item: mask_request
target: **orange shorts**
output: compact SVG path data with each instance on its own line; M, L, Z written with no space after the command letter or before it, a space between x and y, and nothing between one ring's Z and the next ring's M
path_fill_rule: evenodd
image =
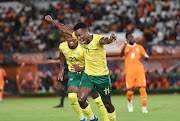
M126 88L128 89L136 87L146 87L146 81L145 74L141 72L135 72L137 73L129 74L127 72L126 77Z
M0 84L0 90L4 90L4 84Z

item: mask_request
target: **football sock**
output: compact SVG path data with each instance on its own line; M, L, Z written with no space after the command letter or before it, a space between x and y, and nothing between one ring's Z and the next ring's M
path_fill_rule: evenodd
M127 91L126 95L129 102L130 102L134 93L134 91Z
M116 113L114 109L114 112L110 113L108 113L108 117L110 121L116 121Z
M107 111L104 105L100 96L95 99L94 100L94 101L96 104L104 120L104 121L108 121Z
M143 108L144 107L146 107L147 99L147 97L146 88L140 88L139 90L141 98Z
M84 116L82 112L82 110L80 106L78 101L77 94L75 93L69 93L68 96L69 100L70 98L71 105L78 115L81 120Z
M84 113L89 117L87 118L93 118L94 116L94 115L91 109L90 104L88 104L88 106L84 109L82 109Z

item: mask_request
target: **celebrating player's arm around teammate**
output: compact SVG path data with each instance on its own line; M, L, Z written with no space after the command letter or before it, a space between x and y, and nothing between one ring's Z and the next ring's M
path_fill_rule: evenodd
M80 42L83 49L85 61L85 70L83 75L82 76L82 81L79 90L78 96L78 100L82 109L87 111L88 116L90 113L92 116L92 112L90 106L87 102L86 100L88 96L89 93L96 87L102 98L102 100L106 108L108 113L108 117L110 121L116 121L116 118L115 109L111 102L111 83L109 75L109 71L107 67L106 53L104 44L109 44L114 41L116 40L116 38L115 34L111 34L110 38L105 38L100 35L94 34L89 34L89 32L86 24L81 22L76 24L74 28L74 31L70 29L66 26L62 24L55 21L54 21L49 15L45 17L46 20L51 22L55 24L61 31L65 33L73 36L73 38L78 39Z
M68 40L64 42L59 45L60 53L60 70L58 78L59 80L63 80L63 64L66 57L66 59L69 65L68 66L68 98L70 99L71 103L72 106L77 113L80 119L80 121L84 121L88 120L84 116L80 107L77 96L79 86L84 69L85 64L83 51L81 47L79 42L76 40L70 35L66 34L66 40ZM99 95L96 89L96 87L91 93L92 98L93 96L94 101L97 105L104 119L105 119L108 121L108 118L106 110L100 96ZM97 120L97 117L92 114L93 115L88 115L91 121ZM86 112L88 111L84 110L82 111Z
M134 89L136 85L137 87L138 85L141 98L142 104L142 113L148 113L146 106L147 99L146 86L146 81L144 72L144 68L142 63L140 60L142 56L145 60L148 60L149 57L144 49L141 45L135 43L135 41L134 37L131 32L127 32L126 35L127 42L121 50L120 57L125 56L125 64L126 82L127 94L128 106L128 110L129 112L133 112L133 110L132 97L134 93Z

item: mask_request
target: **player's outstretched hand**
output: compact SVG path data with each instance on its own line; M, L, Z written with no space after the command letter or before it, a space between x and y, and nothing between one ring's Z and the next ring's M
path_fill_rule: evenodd
M110 38L112 41L113 42L118 38L116 36L113 32L110 37Z
M58 80L64 81L63 80L64 70L63 70L59 72L58 76Z
M53 20L51 16L50 15L46 15L45 18L47 21L52 21Z

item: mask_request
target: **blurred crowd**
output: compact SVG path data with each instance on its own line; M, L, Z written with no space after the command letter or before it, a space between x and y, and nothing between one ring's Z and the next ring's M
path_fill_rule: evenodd
M0 52L6 53L21 52L34 52L53 49L57 49L59 42L65 39L64 35L52 24L44 20L44 16L48 14L52 16L57 21L67 25L72 29L75 24L80 21L86 22L89 28L90 32L95 33L107 33L112 31L121 32L131 31L132 32L137 29L138 29L144 33L142 40L142 44L149 43L158 44L160 41L164 44L176 44L178 49L180 46L180 6L178 0L117 0L113 0L107 3L106 0L65 0L67 1L60 0L58 4L56 5L49 4L49 9L43 9L37 8L30 4L26 5L25 4L23 8L19 7L15 9L11 8L7 9L0 7L0 42L3 44L0 44Z
M147 71L145 72L146 78L147 88L152 89L169 88L175 88L180 87L180 67L176 67L176 68L171 69L167 71L167 69L165 69L161 72L158 72L158 70L155 70L151 72ZM120 69L111 69L110 71L110 75L111 79L112 89L122 89L126 90L125 75L125 73L124 72L119 70Z
M22 94L23 93L27 92L46 93L53 93L59 91L63 86L57 79L57 74L53 74L49 71L47 71L44 73L40 71L38 73L38 79L29 69L26 73L26 77L22 80L21 85ZM172 88L176 88L180 87L180 68L176 67L169 70L165 69L161 72L158 72L158 70L155 70L151 72L147 71L145 72L146 78L147 88L149 89L153 89ZM112 89L115 90L126 90L125 75L125 73L124 72L119 70L120 69L112 69L110 70L110 74Z
M180 46L178 45L170 46L172 45L153 45L151 49L152 54L155 55L175 55L180 54Z
M29 92L34 92L38 93L47 92L45 93L51 92L51 93L56 91L60 89L61 88L61 84L58 82L57 78L57 74L53 74L49 71L44 72L40 71L36 74L32 74L34 73L29 69L28 69L25 75L23 80L22 80L20 85L21 87L22 93Z

